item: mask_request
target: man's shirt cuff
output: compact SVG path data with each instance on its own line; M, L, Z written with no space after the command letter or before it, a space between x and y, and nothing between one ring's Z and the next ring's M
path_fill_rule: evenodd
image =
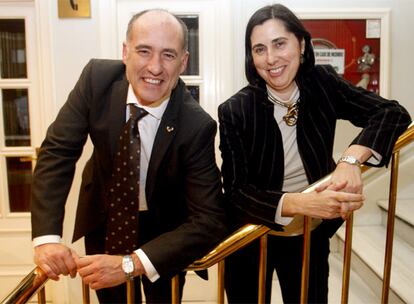
M52 243L61 243L61 239L59 235L46 235L38 237L37 237L32 240L33 247L34 247L45 244Z
M140 260L145 270L145 273L147 277L151 282L155 282L160 276L155 268L143 250L139 249L135 251L135 252Z

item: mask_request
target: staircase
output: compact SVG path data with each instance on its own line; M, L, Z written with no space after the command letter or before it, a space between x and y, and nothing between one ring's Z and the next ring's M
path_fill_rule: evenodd
M389 299L389 303L414 303L414 199L397 200L394 238L393 253ZM373 292L378 298L377 304L380 302L381 297L385 247L388 201L378 201L377 205L382 212L381 224L367 226L359 225L353 227L352 266L352 271L356 273L369 287L368 292ZM339 247L338 254L342 254L345 235L345 229L343 225L338 231L336 235ZM352 290L352 279L350 289Z

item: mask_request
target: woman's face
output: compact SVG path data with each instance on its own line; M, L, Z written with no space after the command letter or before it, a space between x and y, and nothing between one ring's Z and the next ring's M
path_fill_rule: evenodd
M295 87L294 80L300 65L300 59L301 49L304 48L304 42L300 43L294 34L287 31L284 25L281 21L274 19L270 19L262 24L254 27L250 39L251 39L253 62L258 73L270 87L284 97L289 98Z

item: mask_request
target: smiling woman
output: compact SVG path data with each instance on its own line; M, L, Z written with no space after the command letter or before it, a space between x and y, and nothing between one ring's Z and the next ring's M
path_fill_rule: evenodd
M298 41L297 37L292 33L287 31L283 23L275 19L271 19L255 27L252 32L251 36L251 40L253 59L257 72L272 89L276 91L279 96L284 100L288 99L296 87L294 80L300 65L300 58L304 51L304 41Z
M276 4L259 9L252 16L247 25L245 39L245 70L249 84L219 106L220 140L223 161L222 168L224 188L230 211L229 215L231 231L247 223L259 223L280 231L296 217L304 215L323 220L320 225L312 231L308 303L327 303L329 266L328 262L330 238L350 213L362 207L364 200L360 163L376 166L388 164L393 143L409 124L410 118L406 110L395 101L386 100L373 93L354 87L339 76L331 66L316 66L310 35L298 18L285 6ZM266 285L266 303L269 303L273 270L277 273L284 303L300 303L302 236L282 237L269 235L268 242ZM229 303L257 303L258 270L259 248L257 243L248 246L226 259L226 289ZM346 120L363 129L345 151L336 166L332 156L336 123L338 119ZM332 172L331 178L313 192L301 193L301 189ZM390 142L385 144L376 141L380 137L390 138Z

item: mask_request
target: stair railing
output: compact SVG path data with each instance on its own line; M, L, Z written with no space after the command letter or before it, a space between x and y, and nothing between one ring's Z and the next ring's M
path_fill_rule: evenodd
M283 227L283 231L275 231L263 225L247 224L232 234L206 255L189 266L186 270L204 270L218 263L218 303L224 303L224 265L226 257L257 239L260 238L259 285L259 295L258 300L259 304L264 302L267 243L267 235L290 236L304 234L304 239L302 265L301 294L301 303L307 303L310 248L310 232L322 221L305 216L296 216L289 225ZM388 303L392 257L395 211L397 192L399 154L401 149L414 141L414 122L408 128L399 138L394 146L391 163L391 168L388 215L386 244L384 262L382 297L381 303ZM19 304L28 302L33 295L38 293L38 303L45 303L45 297L44 286L48 278L40 268L36 267L33 271L28 274L9 295L2 300L0 304ZM350 269L352 240L353 215L352 213L346 222L346 232L343 267L341 303L348 303ZM172 278L172 303L179 303L179 275ZM330 179L330 174L319 181L313 184L303 191L303 193L312 192L321 184ZM87 285L83 285L83 304L90 304L89 289ZM133 288L127 288L127 304L133 303ZM366 172L369 167L363 166L361 171Z

